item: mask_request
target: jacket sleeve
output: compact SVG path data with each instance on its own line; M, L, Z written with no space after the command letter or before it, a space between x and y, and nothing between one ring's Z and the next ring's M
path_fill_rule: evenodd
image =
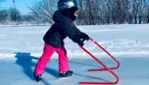
M69 20L66 20L60 23L57 23L61 29L61 31L64 31L62 32L72 40L77 43L78 41L79 43L80 37L80 36L82 33L75 25L72 21L68 19Z

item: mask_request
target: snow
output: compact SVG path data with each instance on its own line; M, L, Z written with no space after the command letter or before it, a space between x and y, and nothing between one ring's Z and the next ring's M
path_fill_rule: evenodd
M73 43L68 37L65 41L65 45L67 49L68 53L69 60L71 68L74 72L74 74L72 77L65 79L58 79L58 71L57 54L54 54L51 60L48 64L43 76L43 80L39 83L35 82L32 73L37 61L41 55L44 43L42 40L44 33L48 30L50 26L35 26L25 27L21 26L17 27L17 26L13 27L9 26L0 26L0 81L0 85L79 85L79 81L113 81L116 79L107 72L99 72L91 73L86 71L90 68L97 68L101 66L96 62L87 54L75 43ZM135 25L121 24L123 25L112 25L82 26L78 26L82 31L87 33L91 37L100 44L118 59L121 63L121 67L114 71L120 76L120 81L118 85L148 85L149 83L149 57L149 37L148 39L149 33L149 24ZM114 66L115 64L104 52L91 42L85 42L85 47L95 55L101 60L109 66Z
M149 36L149 26L148 24L138 25L129 25L125 24L123 25L110 25L90 26L79 26L80 29L88 34L96 41L103 46L114 55L131 54L149 54L149 38L146 37ZM31 55L35 56L40 57L41 53L42 53L43 45L44 44L42 38L44 34L49 28L49 26L41 26L35 27L37 26L29 27L6 27L2 26L0 29L0 41L1 39L0 46L0 58L5 58L9 57L9 58L14 56L15 55L14 52L27 52L31 53ZM79 56L80 56L84 55L85 57L87 54L82 51L83 50L79 48L77 44L73 43L72 41L67 38L65 41L66 43L66 47L68 51L68 55L71 57L75 58L80 58ZM104 55L104 53L98 49L96 45L95 45L90 42L86 42L86 43L85 47L96 54L97 56ZM76 57L73 56L78 56Z

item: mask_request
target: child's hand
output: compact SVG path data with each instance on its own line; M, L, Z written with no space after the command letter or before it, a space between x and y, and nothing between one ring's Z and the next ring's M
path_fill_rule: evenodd
M78 42L77 42L80 46L84 46L84 40L79 39L81 40Z
M89 40L89 36L87 34L83 33L82 33L78 43L79 45L84 46L84 41L87 40L88 41Z
M78 38L76 42L80 45L83 46L84 45L84 41L87 40L88 41L90 39L88 35L82 32Z
M83 38L83 40L87 40L88 41L90 39L88 35L84 33L82 33L80 39Z

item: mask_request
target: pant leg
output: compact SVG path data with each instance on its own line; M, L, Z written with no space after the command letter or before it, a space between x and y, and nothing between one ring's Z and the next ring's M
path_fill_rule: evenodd
M59 72L64 72L70 70L70 69L67 56L67 52L65 48L63 47L59 47L61 48L56 48L55 52L56 51L58 53L59 57Z
M44 70L49 60L54 52L55 49L53 49L55 48L47 44L45 44L44 47L43 53L39 60L38 61L37 65L36 63L35 72L37 74L43 74L44 72Z

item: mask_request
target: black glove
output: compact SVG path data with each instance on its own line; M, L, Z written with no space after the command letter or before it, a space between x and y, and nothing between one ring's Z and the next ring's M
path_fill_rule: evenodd
M88 35L82 32L81 37L80 35L80 39L83 39L83 41L86 40L88 41L90 39Z
M81 39L77 42L80 46L84 46L84 41L85 40Z
M87 40L89 40L89 36L87 34L83 33L80 35L80 38L77 43L82 46L84 45L84 41Z

